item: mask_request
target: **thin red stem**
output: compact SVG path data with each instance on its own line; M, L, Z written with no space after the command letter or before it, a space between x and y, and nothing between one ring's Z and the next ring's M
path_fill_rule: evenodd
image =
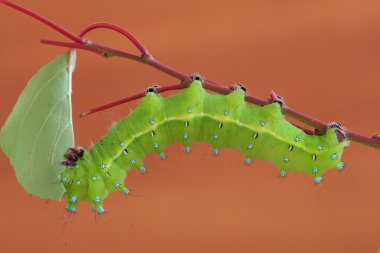
M153 67L154 68L159 70L165 73L186 83L187 82L190 80L190 76L180 72L172 68L165 65L158 61L153 58L154 59L148 59L142 62Z
M53 22L42 16L16 4L11 2L7 0L4 0L0 2L10 7L30 16L38 20L57 31L65 36L70 39L78 43L83 44L84 40L78 36L70 32Z
M133 54L102 45L80 37L66 30L60 26L36 13L28 10L7 0L2 0L0 2L34 18L49 26L73 41L74 43L61 42L48 40L42 40L42 43L52 45L73 48L84 49L95 53L104 57L110 57L115 56L122 57L134 60L151 66L182 81L184 83L188 83L190 79L190 76L182 73L163 64L156 60L149 54L147 50L136 37L126 30L118 26L106 23L98 23L91 25L84 30L81 34L82 36L91 30L98 28L105 28L114 30L123 34L137 47L142 54L142 56L138 56ZM283 107L283 112L293 118L319 129L320 131L325 132L327 124L297 111L286 106ZM380 149L380 138L368 137L351 132L347 132L348 137L353 141ZM91 109L87 114L102 110L142 97L146 93L140 93L134 96L111 103L107 105ZM204 87L207 89L212 90L220 93L227 94L232 90L227 87L221 86L209 80L204 80ZM251 96L246 96L246 101L260 105L264 105L270 102L265 100ZM185 87L185 85L176 85L160 88L159 92L177 89L181 89Z
M140 93L112 102L89 110L80 114L80 118L88 115L94 113L101 111L120 105L131 101L136 100L145 96L145 92L140 92ZM166 92L166 91L183 89L186 87L182 84L179 84L175 85L171 85L157 88L156 92L159 93Z
M95 53L101 56L105 57L104 52L95 48L88 47L88 46L76 43L66 42L62 42L50 40L46 40L42 39L41 42L43 44L53 45L55 46L71 48L76 48L90 51Z
M327 123L324 122L313 118L299 112L285 105L282 110L285 114L289 116L313 127L319 129L323 132L324 132L327 126Z
M380 149L380 139L378 139L376 133L374 136L370 137L365 136L354 132L348 131L347 131L346 135L348 136L350 140L358 143L372 147L378 149Z
M83 30L78 36L82 37L92 30L100 28L109 29L116 31L123 35L131 41L141 53L142 55L147 57L151 57L151 55L148 51L146 47L131 33L123 28L114 24L103 22L98 22L100 23L95 23L90 25Z

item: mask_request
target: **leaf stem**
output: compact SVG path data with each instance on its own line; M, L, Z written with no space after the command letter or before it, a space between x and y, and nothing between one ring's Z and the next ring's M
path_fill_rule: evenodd
M160 88L159 92L182 89L190 82L191 77L165 65L156 60L148 51L145 47L133 34L121 27L113 24L105 23L95 23L87 27L81 32L79 36L72 33L51 21L36 13L22 7L7 0L1 0L0 2L40 21L72 40L74 42L63 42L48 40L40 40L44 44L72 48L84 49L102 56L106 58L116 56L129 59L146 64L167 74L182 81L182 84L179 84ZM141 56L133 54L100 44L81 37L91 31L98 28L102 28L114 30L124 35L135 45L140 52ZM327 128L327 123L321 121L299 112L285 105L282 109L285 114L308 125L315 127L321 133L325 132ZM346 133L347 137L353 141L375 148L380 149L380 139L377 134L370 138L360 134L348 131ZM82 117L86 115L143 97L146 93L140 93L133 96L113 102L109 104L98 107L81 114ZM222 86L208 80L204 80L203 85L206 89L218 92L226 95L232 91L229 87ZM249 102L259 105L264 105L270 103L270 101L247 95L245 99Z

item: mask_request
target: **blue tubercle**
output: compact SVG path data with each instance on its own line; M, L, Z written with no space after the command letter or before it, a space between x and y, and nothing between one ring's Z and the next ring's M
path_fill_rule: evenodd
M245 161L246 166L247 165L251 165L252 161L252 159L247 158Z
M104 214L105 211L103 207L102 206L98 208L95 210L99 213L97 214Z
M214 139L218 139L218 134L214 134Z
M74 213L76 212L76 207L68 205L67 204L66 208L69 212Z
M92 176L91 179L92 181L96 181L97 179L97 177L96 176Z
M319 176L315 178L314 181L316 184L320 184L322 181L322 177Z
M153 146L155 149L159 147L158 143L154 143Z
M187 153L190 153L191 151L191 149L188 145L185 149L186 154Z
M76 203L77 198L74 196L73 196L70 198L70 202L74 203L75 201Z
M253 146L254 145L250 144L246 147L251 150L253 147Z
M123 192L125 195L129 194L130 190L128 188L124 188L123 191Z
M331 159L333 160L337 160L337 154L333 154L332 156L331 154Z
M265 126L265 122L261 121L260 124L260 126Z
M280 173L281 178L282 177L285 177L287 173L286 171L282 170Z
M143 174L144 173L146 172L146 168L145 167L141 167L140 170Z
M119 188L120 187L120 183L116 182L115 181L114 186L115 188Z
M216 155L218 155L219 154L219 150L218 149L214 149L214 150L213 154Z
M94 203L100 203L101 202L100 197L98 197L98 196L94 198Z
M316 167L313 168L313 172L315 175L318 171L318 168Z
M184 139L187 139L188 138L188 134L186 132L183 136Z
M153 125L155 124L155 121L154 120L150 120L150 124Z
M283 161L284 159L284 162L288 162L289 160L289 158L288 157L284 157Z
M345 164L342 162L338 165L338 168L337 166L338 171L341 171L344 167Z
M75 182L76 186L79 186L81 184L80 180L78 180Z
M160 155L161 159L166 159L166 157L165 153L161 153Z

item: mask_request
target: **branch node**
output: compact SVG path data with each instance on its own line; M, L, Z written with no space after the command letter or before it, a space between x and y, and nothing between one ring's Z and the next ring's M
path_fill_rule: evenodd
M372 138L375 139L375 140L380 142L380 134L377 133L373 135Z
M145 95L150 92L155 93L159 92L158 91L158 87L159 88L161 87L158 85L154 85L150 87L148 87L145 91Z
M148 53L149 54L141 54L141 59L142 59L147 62L154 61L154 59L152 55Z
M83 38L83 45L88 46L92 46L93 44L92 40L85 38Z
M247 94L247 91L244 85L240 83L236 83L234 84L229 87L231 91L237 90L240 89L246 94Z
M280 96L279 96L272 90L271 89L270 95L268 101L271 103L278 103L282 109L283 108L286 106L284 99Z
M190 75L190 80L193 81L200 81L203 85L204 81L204 80L202 76L198 73L194 73Z

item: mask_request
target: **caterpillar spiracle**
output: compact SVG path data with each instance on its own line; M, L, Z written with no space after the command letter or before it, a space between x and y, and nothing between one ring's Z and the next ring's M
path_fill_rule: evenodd
M312 176L316 184L320 183L325 172L332 168L342 169L344 165L341 161L343 150L349 143L349 139L345 138L344 131L339 125L332 123L324 135L309 135L286 120L281 110L281 104L276 102L263 106L247 105L244 99L245 91L239 87L227 95L220 95L208 93L203 89L201 80L193 80L188 87L181 92L168 98L163 98L152 89L148 91L138 107L131 113L121 120L97 143L90 149L71 148L65 155L67 168L61 173L61 180L66 190L65 194L68 200L67 209L74 213L79 201L89 201L98 213L104 213L103 201L111 192L121 191L128 195L129 190L125 187L124 182L129 171L135 169L145 171L143 161L145 156L152 152L157 153L162 159L166 159L165 148L170 144L176 142L181 143L184 147L186 152L190 152L192 143L200 141L210 143L214 149L214 154L218 155L221 149L226 147L239 150L245 155L245 164L250 165L253 159L262 159L270 162L280 169L280 175L285 176L288 171L304 172Z

